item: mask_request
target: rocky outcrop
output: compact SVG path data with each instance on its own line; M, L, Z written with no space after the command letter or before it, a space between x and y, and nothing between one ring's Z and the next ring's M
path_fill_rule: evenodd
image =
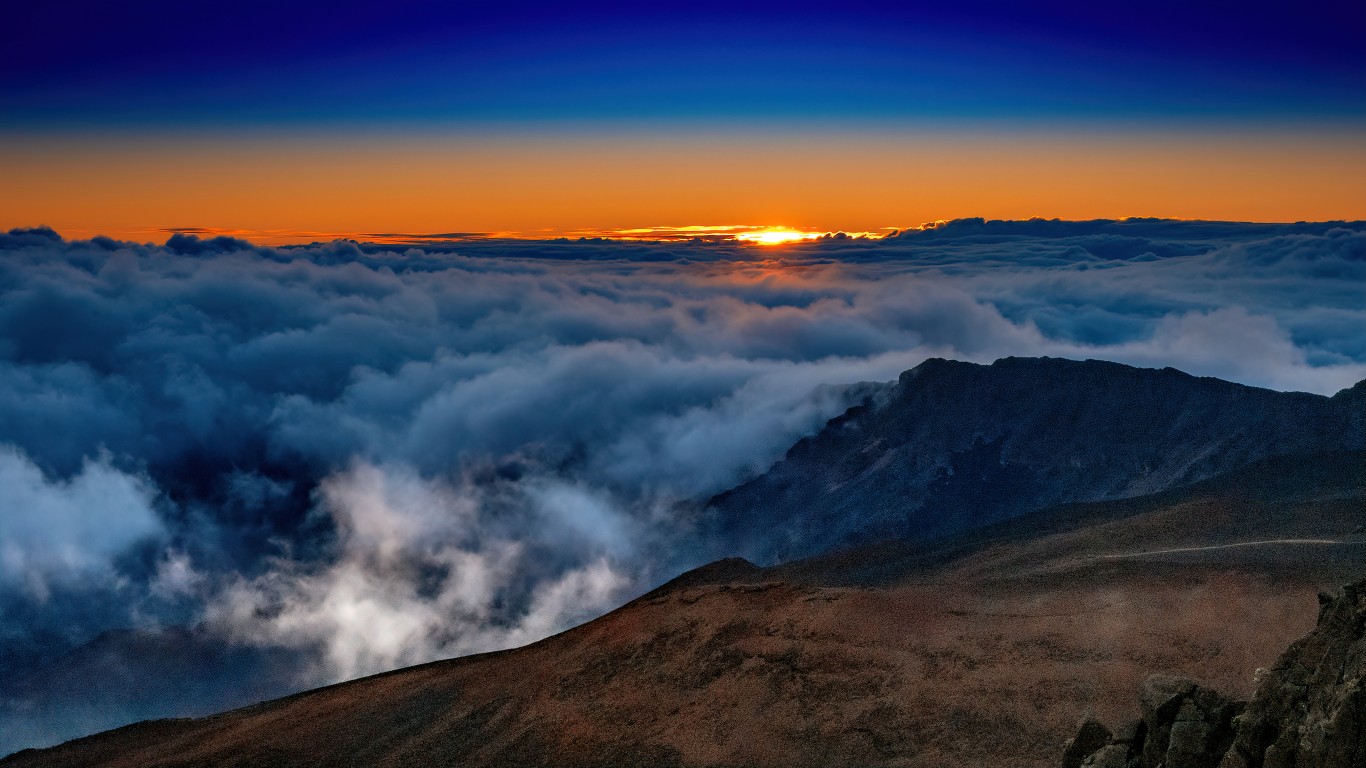
M1095 720L1083 720L1076 737L1067 743L1061 763L1063 768L1366 768L1366 584L1365 580L1343 588L1336 596L1323 596L1317 627L1290 647L1271 670L1259 670L1255 697L1245 706L1187 678L1154 675L1145 682L1140 693L1142 720L1112 733Z
M1083 720L1079 727L1077 735L1065 745L1061 768L1079 768L1085 758L1110 743L1113 735L1108 728L1096 720L1087 718Z
M1238 723L1237 738L1219 768L1366 768L1366 579L1341 589L1336 596L1323 600L1317 627L1288 650L1271 670L1261 673L1255 696Z
M1113 733L1091 720L1083 721L1076 737L1068 743L1061 765L1065 768L1214 768L1234 739L1233 720L1244 706L1187 678L1155 675L1145 682L1140 693L1142 720L1123 726ZM1100 740L1098 728L1104 730L1105 738ZM1083 754L1083 745L1093 747Z

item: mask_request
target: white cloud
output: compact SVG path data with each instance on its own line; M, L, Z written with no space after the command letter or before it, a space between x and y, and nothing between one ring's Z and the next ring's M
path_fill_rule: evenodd
M0 445L0 542L0 578L21 588L37 600L46 601L54 583L96 578L113 578L112 558L137 541L163 534L163 527L151 506L155 494L148 480L119 471L104 457L86 461L78 473L66 479L50 479L29 457L12 446Z
M326 564L281 560L260 577L235 579L210 599L204 618L239 644L319 649L317 666L300 671L300 684L329 682L438 658L521 645L543 637L613 606L632 582L605 554L591 555L592 549L615 550L630 546L614 528L621 522L580 488L538 483L528 506L538 513L522 522L538 526L540 536L561 532L553 562L528 563L530 545L508 538L489 520L478 490L438 480L424 480L407 468L359 464L323 482L319 510L332 518L338 536L336 557Z

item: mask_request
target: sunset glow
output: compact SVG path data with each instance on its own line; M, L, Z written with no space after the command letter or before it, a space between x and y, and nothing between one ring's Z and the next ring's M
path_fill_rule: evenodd
M1357 132L1328 128L1184 133L1172 130L1143 133L1110 129L1060 134L997 135L989 132L852 127L793 129L773 137L751 133L687 135L664 129L632 132L606 127L600 135L432 133L398 140L389 134L339 131L317 136L250 136L226 139L205 133L161 140L137 136L19 135L0 143L0 227L47 225L75 239L102 235L139 242L163 242L171 231L223 231L262 244L308 243L341 237L399 244L491 237L668 240L727 239L762 231L877 233L962 217L1091 219L1148 216L1244 221L1348 220L1366 217L1366 149ZM718 181L713 166L749 168L754 172Z
M797 230L782 228L766 228L760 230L740 233L736 235L737 239L762 245L777 245L795 242L814 240L820 237L825 233L811 232L805 232Z

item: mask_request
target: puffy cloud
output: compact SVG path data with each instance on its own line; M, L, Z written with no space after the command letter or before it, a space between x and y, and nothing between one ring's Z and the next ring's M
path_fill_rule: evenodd
M1349 387L1366 378L1366 363L1344 363L1314 367L1307 364L1307 354L1271 316L1252 314L1241 306L1162 317L1149 339L1115 346L1110 354L1114 360L1146 367L1170 366L1236 381L1255 381L1274 389L1328 393Z
M239 659L240 677L225 676L215 706L243 703L269 675L284 685L312 684L440 656L519 644L549 634L720 552L692 532L687 505L762 471L792 444L864 394L856 383L887 381L931 355L987 362L1002 356L1052 355L1174 367L1256 385L1330 393L1366 376L1366 226L1359 224L1262 225L1132 220L1117 222L958 222L881 241L845 237L775 249L729 243L518 242L482 240L404 249L348 242L278 249L178 233L165 247L96 240L70 242L43 228L0 234L0 445L0 479L8 489L0 516L0 655L27 669L112 627L188 625L253 657L291 660L263 668ZM112 700L99 724L116 725L122 715ZM25 702L24 694L0 686L0 701ZM79 735L51 722L47 734L53 739Z
M50 598L53 581L110 579L116 576L112 559L136 542L162 534L164 528L152 507L154 493L146 480L114 469L106 456L88 460L76 474L66 479L50 479L26 455L11 446L0 445L0 488L6 489L0 499L0 584L19 589L41 604Z
M477 488L424 479L407 469L359 464L322 482L320 508L334 522L337 538L335 556L323 564L281 558L268 572L251 579L236 578L213 598L204 614L208 623L239 644L316 649L316 666L299 670L299 685L344 679L437 658L525 644L612 607L632 581L612 563L630 559L635 546L630 520L597 493L553 480L539 480L520 487ZM519 494L519 499L486 500L480 495ZM483 519L494 509L503 513L500 520Z

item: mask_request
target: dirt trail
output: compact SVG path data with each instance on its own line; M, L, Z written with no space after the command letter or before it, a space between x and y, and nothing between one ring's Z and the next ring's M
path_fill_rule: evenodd
M1195 547L1189 547L1098 555L1098 559L1113 559L1130 558L1166 554L1210 551L1237 548L1274 545L1361 545L1366 543L1361 541L1325 539L1270 539L1254 541Z

